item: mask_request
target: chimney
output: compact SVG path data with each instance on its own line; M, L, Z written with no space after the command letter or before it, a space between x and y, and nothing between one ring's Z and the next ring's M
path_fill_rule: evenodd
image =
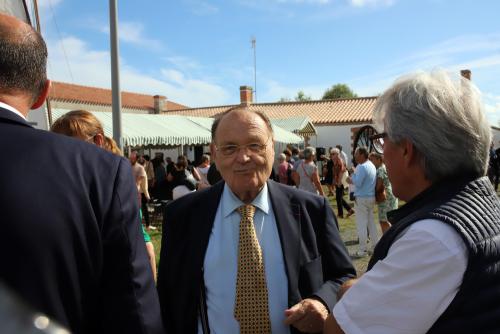
M460 71L461 76L469 80L471 80L471 71L469 69L465 69Z
M164 111L166 111L166 96L156 95L152 98L154 98L154 108L153 113L155 114L159 114Z
M243 105L250 105L253 101L253 94L252 87L248 86L240 86L240 103Z

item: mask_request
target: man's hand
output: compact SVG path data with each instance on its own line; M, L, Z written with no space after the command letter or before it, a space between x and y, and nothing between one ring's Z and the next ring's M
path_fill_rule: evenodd
M308 298L303 300L289 309L285 310L285 324L293 326L302 332L309 333L318 333L323 331L324 323L329 313L325 305L321 302L317 300Z

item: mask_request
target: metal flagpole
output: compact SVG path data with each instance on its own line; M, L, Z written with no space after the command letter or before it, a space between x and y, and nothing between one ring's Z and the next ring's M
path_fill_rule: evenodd
M254 37L252 37L251 44L252 42L252 47L254 51L254 93L253 91L254 99L255 103L257 103L257 88L256 69L256 38Z
M111 56L112 93L112 109L113 131L113 137L121 151L123 152L122 125L121 114L121 97L119 75L119 60L118 37L117 0L109 0L110 14L110 34Z

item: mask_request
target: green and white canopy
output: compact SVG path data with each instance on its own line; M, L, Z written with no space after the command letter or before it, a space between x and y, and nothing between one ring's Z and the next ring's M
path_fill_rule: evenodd
M214 119L210 118L185 116L171 115L141 114L122 113L122 131L125 146L151 146L158 147L162 146L171 147L183 145L208 145L211 141L211 133L210 129ZM291 132L283 129L273 123L273 127L276 142L296 144L302 141L302 138ZM106 135L112 137L112 112L95 112L91 111L99 120L102 124ZM55 120L70 111L66 109L52 109L52 119Z

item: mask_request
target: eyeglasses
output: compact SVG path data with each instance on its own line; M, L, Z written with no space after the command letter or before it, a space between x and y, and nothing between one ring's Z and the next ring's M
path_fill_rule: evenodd
M222 154L224 156L231 156L238 152L240 148L245 148L247 152L249 152L253 154L262 154L266 152L268 141L269 143L270 137L266 142L265 144L256 143L252 143L241 145L224 145L219 147L215 146L216 150Z
M378 152L381 153L383 152L384 144L384 140L387 136L387 132L384 132L370 136L370 140L372 141L374 149Z

